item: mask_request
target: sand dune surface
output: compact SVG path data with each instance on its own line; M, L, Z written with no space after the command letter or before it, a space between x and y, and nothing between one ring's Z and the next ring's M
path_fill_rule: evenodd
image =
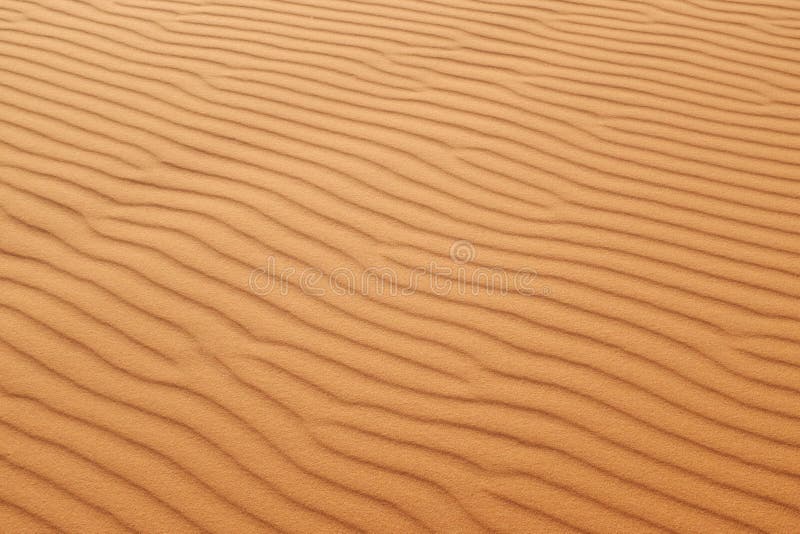
M0 533L383 532L800 533L800 2L785 0L5 0L0 3Z

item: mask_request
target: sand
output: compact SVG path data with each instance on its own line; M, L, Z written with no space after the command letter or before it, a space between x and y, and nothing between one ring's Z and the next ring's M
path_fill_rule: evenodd
M800 517L800 2L787 0L3 0L0 4L0 533L387 532L798 533Z

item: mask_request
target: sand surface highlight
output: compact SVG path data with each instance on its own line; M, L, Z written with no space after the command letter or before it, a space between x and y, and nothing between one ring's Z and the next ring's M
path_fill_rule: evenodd
M800 525L800 2L789 0L3 0L0 4L0 533L399 532L798 533Z

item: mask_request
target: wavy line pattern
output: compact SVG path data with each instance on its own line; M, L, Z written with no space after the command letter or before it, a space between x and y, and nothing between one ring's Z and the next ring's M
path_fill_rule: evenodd
M800 6L790 0L542 0L6 0L0 8L0 524L1 532L797 532L800 527L800 59ZM535 269L535 295L493 292L491 273L512 273ZM268 257L287 274L280 291L254 292L247 283ZM372 267L391 268L398 286L418 285L410 294L389 294L362 277ZM452 244L465 239L475 254L462 266L447 255ZM331 275L346 268L354 274L356 292L342 294ZM465 291L440 291L430 263L451 268L436 279ZM299 273L312 269L321 275L313 293Z

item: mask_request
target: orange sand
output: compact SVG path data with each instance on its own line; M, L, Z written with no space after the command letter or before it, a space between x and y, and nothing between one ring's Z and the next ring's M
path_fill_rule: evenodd
M0 4L0 533L220 532L597 532L800 533L800 1L782 0L3 0ZM531 291L498 291L496 277L528 272ZM388 272L397 295L363 274Z

